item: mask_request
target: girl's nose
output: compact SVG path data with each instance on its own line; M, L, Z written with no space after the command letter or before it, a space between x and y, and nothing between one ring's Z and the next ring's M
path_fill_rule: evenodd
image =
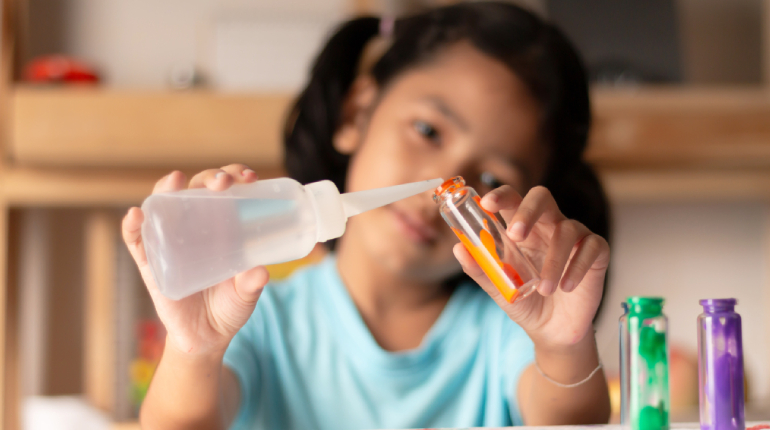
M463 175L465 169L461 163L446 161L441 161L424 165L420 175L425 177L426 179L441 178L447 180L455 176Z

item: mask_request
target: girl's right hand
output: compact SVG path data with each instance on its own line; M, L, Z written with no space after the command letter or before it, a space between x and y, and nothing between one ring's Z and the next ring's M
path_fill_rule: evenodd
M138 267L152 299L159 317L167 331L167 347L172 347L185 354L222 354L233 337L251 316L261 292L269 277L265 267L258 266L205 290L177 301L168 298L161 294L150 271L141 235L141 227L144 217L140 208L132 207L123 219L122 228L123 238ZM189 188L207 188L217 191L225 190L235 183L250 183L258 180L255 172L242 165L234 164L222 168L203 171L194 176L190 182ZM158 181L152 193L157 193L181 190L185 187L186 178L181 172L175 171Z

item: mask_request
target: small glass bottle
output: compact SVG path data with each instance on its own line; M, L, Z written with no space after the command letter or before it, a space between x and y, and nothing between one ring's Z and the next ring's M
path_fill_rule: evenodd
M463 178L458 176L443 183L434 193L434 201L439 205L441 215L468 250L490 280L509 303L526 296L533 292L540 280L538 272L530 261L508 237L498 217L482 208L480 204L480 198L474 189L465 185Z
M627 331L628 329L627 318L629 311L627 302L621 302L623 313L619 319L619 325L620 379L621 398L620 399L620 422L622 426L628 426L629 422L628 410L629 394L629 382L630 377L629 372L629 354L627 340Z
M628 347L628 393L628 422L632 430L669 430L669 398L667 326L667 319L662 312L663 299L654 297L630 297L627 301L629 312L627 316L627 331L624 342Z
M705 311L698 318L698 328L700 423L702 430L745 430L744 403L744 378L741 317L733 310L738 300L732 299L708 299L699 301Z

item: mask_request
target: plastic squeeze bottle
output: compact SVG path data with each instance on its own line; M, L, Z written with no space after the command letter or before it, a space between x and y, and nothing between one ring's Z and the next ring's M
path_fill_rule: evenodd
M439 185L444 180L438 179L351 193L341 194L332 181L321 181L304 185L290 178L280 178L235 185L224 191L213 191L205 188L153 194L142 203L145 220L142 226L142 236L151 272L161 293L172 299L180 299L207 288L256 266L291 261L308 255L317 242L323 242L340 237L345 231L347 218L426 191Z
M533 264L507 236L501 223L495 215L483 209L480 204L480 197L473 188L466 186L463 178L458 176L446 181L434 191L434 200L439 206L441 215L469 252L493 284L509 303L525 297L532 293L540 281L539 275Z
M744 399L744 376L741 317L733 310L738 300L731 298L729 299L708 299L699 301L704 311L698 318L698 334L700 421L702 430L745 430Z
M670 426L669 417L670 406L669 397L667 329L667 318L662 312L663 299L656 297L630 297L627 301L629 312L626 317L628 327L624 343L628 350L628 362L629 399L627 407L628 421L632 430L668 430Z

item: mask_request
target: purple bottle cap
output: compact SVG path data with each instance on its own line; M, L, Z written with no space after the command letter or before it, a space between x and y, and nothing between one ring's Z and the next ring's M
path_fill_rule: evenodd
M700 303L703 307L704 313L733 312L737 301L735 298L729 298L727 299L706 299L700 300Z
M703 299L699 301L700 305L704 306L717 307L724 307L733 306L737 305L737 299L733 298L726 298L724 299Z

